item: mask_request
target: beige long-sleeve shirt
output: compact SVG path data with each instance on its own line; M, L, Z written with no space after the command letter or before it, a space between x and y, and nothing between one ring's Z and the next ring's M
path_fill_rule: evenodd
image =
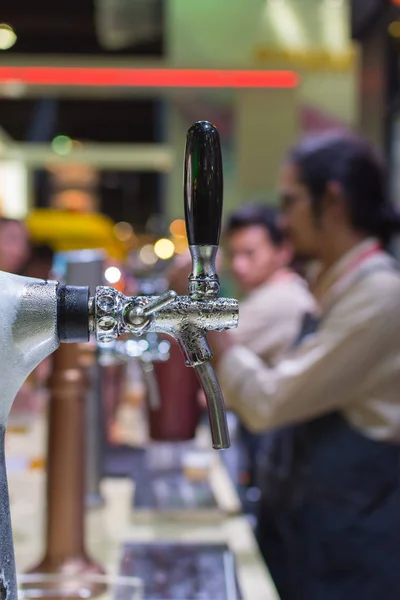
M339 411L351 425L373 439L400 442L400 275L393 267L392 259L384 252L376 252L361 260L377 242L370 239L351 251L321 281L322 320L318 332L304 340L302 344L271 369L253 352L243 346L236 345L224 355L219 366L219 378L229 407L236 411L245 424L254 431L265 431L294 423L303 422L333 411Z
M305 282L293 272L282 270L264 284L248 295L246 299L240 303L240 314L238 327L231 332L237 344L243 346L255 354L270 367L276 364L294 343L300 331L303 318L306 313L314 313L316 304Z

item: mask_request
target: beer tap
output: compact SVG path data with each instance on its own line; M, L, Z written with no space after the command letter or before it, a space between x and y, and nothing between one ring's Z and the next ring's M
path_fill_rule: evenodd
M0 600L18 600L4 450L5 432L9 413L14 399L23 382L37 365L58 348L60 343L89 341L91 330L100 342L112 341L124 333L139 335L150 333L168 334L176 339L184 353L187 365L194 368L203 387L207 398L213 446L217 449L229 448L229 436L222 394L211 364L212 354L206 335L209 330L218 331L238 326L238 301L219 297L219 282L215 267L215 259L219 241L222 207L222 163L219 136L215 127L205 121L194 124L188 131L186 144L184 192L186 224L193 263L188 296L178 296L176 292L169 291L159 296L126 297L111 287L98 287L93 297L89 297L89 287L60 285L56 282L27 278L0 272L0 533Z
M98 358L100 366L106 366L125 363L134 359L138 360L147 389L150 409L157 410L160 406L161 400L157 380L154 371L154 363L168 361L170 354L170 343L164 339L160 339L156 333L148 333L144 336L130 337L126 340L117 340L110 342L98 342Z
M130 335L127 339L104 343L100 342L97 343L98 353L98 361L101 366L108 366L128 363L132 360L136 360L140 366L142 378L146 386L149 408L152 410L158 410L161 405L160 393L154 367L156 363L168 361L170 356L170 342L164 338L155 333L147 333L143 337ZM149 280L140 281L139 286L139 295L152 295L157 290L161 293L165 292L166 287L164 278L154 277Z
M212 353L205 334L210 330L220 331L238 326L238 304L236 300L219 297L220 287L215 265L221 227L223 186L221 150L218 131L209 122L197 122L188 130L186 146L184 177L184 198L186 225L192 261L192 272L189 278L189 292L187 296L179 296L173 290L156 297L146 296L127 298L112 287L98 287L90 305L90 322L99 342L108 342L128 332L138 336L147 332L168 334L177 340L185 356L187 365L194 368L206 395L213 446L216 450L230 447L229 435L222 393L211 363Z

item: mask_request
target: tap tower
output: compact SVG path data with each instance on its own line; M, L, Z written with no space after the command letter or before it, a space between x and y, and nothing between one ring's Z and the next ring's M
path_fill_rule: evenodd
M216 450L230 447L224 404L218 381L211 365L212 353L207 341L207 330L219 331L237 326L238 316L237 300L219 297L220 287L215 265L221 227L223 182L220 140L216 128L208 122L202 121L192 125L187 134L184 175L184 197L186 224L193 266L188 285L188 296L178 296L173 290L159 296L126 297L111 287L98 287L91 298L87 287L63 286L56 282L31 279L0 272L0 387L1 391L0 406L0 599L17 600L17 589L4 452L4 438L8 416L14 398L29 373L62 343L88 341L90 332L95 333L99 342L111 341L127 332L137 335L148 333L168 334L177 340L184 354L187 366L194 368L206 394L213 446Z

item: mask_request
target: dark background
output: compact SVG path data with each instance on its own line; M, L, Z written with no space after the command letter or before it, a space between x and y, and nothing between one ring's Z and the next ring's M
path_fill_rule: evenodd
M118 19L130 19L132 24L132 40L124 47L113 51L103 47L96 28L96 3L91 0L69 0L65 3L46 0L2 0L0 7L0 22L9 24L17 34L17 41L12 48L0 54L0 59L6 63L8 57L24 54L31 58L35 55L118 57L162 57L164 45L164 17L162 0L147 0L152 22L151 32L145 25L142 29L147 33L141 35L141 19L143 15L143 0L137 0L131 6L129 14L120 13ZM104 142L149 143L162 141L162 103L152 97L125 100L76 98L13 99L0 97L0 124L12 138L20 141L41 142L50 142L55 135L63 134L80 141ZM150 215L161 210L161 176L153 173L103 172L100 179L101 210L116 220L127 220L142 228ZM49 178L45 170L35 174L35 198L37 206L47 206L49 202Z

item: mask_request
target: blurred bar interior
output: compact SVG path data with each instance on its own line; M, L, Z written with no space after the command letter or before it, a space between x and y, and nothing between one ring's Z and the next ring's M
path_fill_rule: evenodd
M400 2L391 0L72 0L63 5L50 0L2 0L0 7L0 217L24 221L32 252L9 267L0 224L0 270L76 285L108 285L127 295L162 295L168 290L171 263L186 259L188 248L183 206L183 158L186 133L193 122L206 119L216 126L221 138L224 178L224 216L245 203L262 200L276 206L276 180L283 157L300 134L343 127L358 130L383 149L388 160L390 193L396 204L400 196ZM201 600L280 600L255 542L253 500L244 487L235 416L228 414L233 448L218 454L212 451L206 417L198 400L199 384L193 370L185 367L177 342L161 334L149 333L139 338L130 334L113 343L64 346L32 374L18 396L10 413L6 450L17 568L24 597L65 597L64 582L49 582L45 577L79 573L81 586L67 597L78 597L84 588L87 597ZM239 296L227 269L220 269L223 296ZM67 369L80 373L72 386ZM133 591L136 576L144 584Z

